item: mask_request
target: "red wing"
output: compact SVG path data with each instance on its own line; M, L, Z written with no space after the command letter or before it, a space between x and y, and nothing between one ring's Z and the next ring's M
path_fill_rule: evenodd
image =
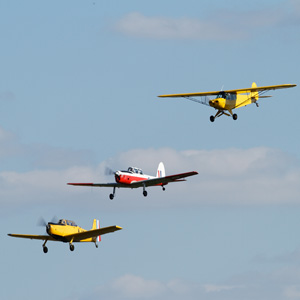
M163 177L159 177L142 181L132 183L131 185L137 185L137 187L144 186L153 186L161 184L163 185L168 183L170 182L174 182L185 181L183 178L196 175L199 173L195 171L191 171L193 172L188 172L179 174L171 175Z
M111 183L68 183L68 185L80 186L103 187L107 187L128 188L137 188L145 186L145 187L158 185L162 184L162 185L166 184L170 182L174 182L185 181L183 178L191 176L196 175L199 173L195 171L191 171L193 172L188 172L179 174L171 175L163 177L158 177L130 183L132 184Z

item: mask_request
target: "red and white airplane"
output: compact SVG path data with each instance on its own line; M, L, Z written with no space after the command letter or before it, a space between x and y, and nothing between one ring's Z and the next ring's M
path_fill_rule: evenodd
M146 198L147 194L146 187L153 186L162 186L162 189L165 190L164 186L171 182L175 182L186 181L183 178L199 174L195 171L178 174L166 176L165 171L164 165L161 161L158 166L157 172L156 176L152 176L144 174L141 169L134 167L129 167L127 171L117 171L111 174L115 174L115 183L68 183L68 185L81 186L109 187L113 187L113 192L109 196L110 199L113 200L115 195L115 188L136 188L143 187L143 194Z

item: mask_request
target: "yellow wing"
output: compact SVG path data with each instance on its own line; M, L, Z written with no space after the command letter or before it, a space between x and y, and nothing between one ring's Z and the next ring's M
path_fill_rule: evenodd
M159 95L158 97L164 98L169 97L185 97L208 96L217 95L221 92L226 93L235 93L239 94L248 93L256 91L263 91L281 89L294 87L297 85L293 84L282 84L284 85L279 85L267 86L257 87L242 89L238 89L219 91L204 92L196 93L189 93L175 94Z
M10 236L20 238L32 239L41 240L45 240L58 241L52 237L48 235L35 235L19 234L8 234L8 236Z
M66 239L70 241L73 240L74 242L90 238L95 237L116 231L122 229L122 227L114 225L115 226L104 227L99 229L95 229L82 232L68 235L62 236Z
M259 87L253 87L245 89L241 89L231 90L225 91L225 93L234 93L241 94L253 92L260 91L276 90L278 89L291 88L296 86L296 84L284 84L280 85L265 86Z

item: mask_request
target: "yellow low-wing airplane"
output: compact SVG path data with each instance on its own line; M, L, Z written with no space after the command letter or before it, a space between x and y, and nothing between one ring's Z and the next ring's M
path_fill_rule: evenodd
M218 111L214 116L210 116L210 121L214 123L215 118L219 117L223 115L232 116L233 120L237 120L237 114L233 113L232 110L238 108L254 103L258 106L257 102L259 98L267 98L272 96L260 96L270 90L282 89L287 88L295 87L295 84L287 84L268 86L257 87L256 83L254 81L251 88L219 91L205 92L195 93L175 94L163 95L157 96L163 98L172 97L176 98L180 97L213 107ZM216 96L216 98L211 100L208 96ZM201 97L199 99L193 97Z
M60 219L57 223L53 222L43 223L46 227L46 231L49 235L39 235L17 234L7 234L13 237L30 239L43 240L44 242L42 246L44 253L48 253L48 249L46 246L47 241L58 241L66 243L69 243L69 247L72 252L75 248L73 242L94 242L96 247L99 245L96 243L101 241L101 235L113 232L122 229L122 227L116 226L112 226L100 228L98 220L94 219L93 221L93 225L91 230L86 230L76 225L74 221L64 219Z

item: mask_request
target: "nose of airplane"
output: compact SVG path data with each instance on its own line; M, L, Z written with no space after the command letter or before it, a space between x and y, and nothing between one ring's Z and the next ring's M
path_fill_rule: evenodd
M120 180L120 174L118 170L116 173L115 171L115 178L117 182Z
M216 99L212 100L210 100L209 103L210 106L218 105L219 103L220 102Z
M49 235L51 232L51 225L48 223L46 227L46 231Z

